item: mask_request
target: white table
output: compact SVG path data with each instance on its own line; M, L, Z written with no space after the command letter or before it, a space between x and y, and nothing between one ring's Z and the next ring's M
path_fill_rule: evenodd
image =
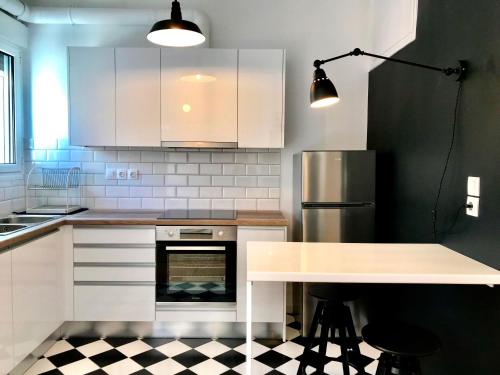
M292 282L353 283L418 284L440 284L487 285L491 286L500 284L500 271L469 258L441 245L435 244L411 244L321 243L267 242L252 242L247 243L246 359L246 374L251 374L252 363L251 358L252 324L252 283L261 281Z

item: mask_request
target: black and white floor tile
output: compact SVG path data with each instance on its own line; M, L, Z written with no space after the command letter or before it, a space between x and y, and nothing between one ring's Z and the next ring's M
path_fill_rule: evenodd
M245 339L213 339L127 338L106 338L102 339L86 338L68 338L57 341L24 375L82 375L86 374L93 375L148 375L152 374L171 375L216 375L245 374ZM254 361L253 373L260 375L268 374L273 375L292 375L296 374L303 348L303 339L298 333L297 326L291 321L288 327L288 341L284 343L280 340L255 340L252 345ZM363 343L359 346L363 354L373 360L366 368L367 373L374 374L377 365L378 351ZM325 374L342 375L342 370L340 363L332 361L325 365ZM339 346L328 343L327 356L338 357L340 353ZM308 367L307 374L315 373L314 367ZM351 368L351 374L356 374L355 370Z

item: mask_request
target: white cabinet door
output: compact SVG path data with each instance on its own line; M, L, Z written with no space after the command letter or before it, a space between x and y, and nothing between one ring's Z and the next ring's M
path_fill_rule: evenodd
M11 259L12 251L8 251L0 254L0 374L6 374L13 368L13 333L12 326L13 322L12 301Z
M246 320L246 277L247 241L286 241L286 227L238 227L237 247L237 320L241 322ZM252 321L257 322L283 322L285 315L285 284L273 282L259 282L254 284L253 289L253 298Z
M162 141L171 142L237 142L237 50L196 48L198 49L162 49Z
M12 250L13 314L14 342L14 348L15 364L20 361L30 353L63 323L65 314L64 297L63 249L61 232L57 231Z
M116 146L161 146L160 129L160 106L161 102L160 93L160 48L116 48L115 52L116 58Z
M81 146L112 146L116 145L115 128L115 63L114 48L100 48L69 48L69 102L70 144Z
M239 50L238 73L238 148L284 148L284 103L285 81L285 50Z

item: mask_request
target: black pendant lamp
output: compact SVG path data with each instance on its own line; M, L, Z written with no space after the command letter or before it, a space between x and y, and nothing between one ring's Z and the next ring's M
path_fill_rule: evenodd
M179 2L176 0L172 2L171 19L160 21L154 24L151 30L147 35L147 39L151 42L158 45L170 47L188 47L198 45L205 41L205 37L198 26L195 23L182 19L181 7Z
M314 72L313 77L313 81L311 85L310 92L310 102L312 108L319 108L328 106L336 103L340 100L338 96L337 91L335 87L331 81L326 75L325 71L321 68L317 67Z

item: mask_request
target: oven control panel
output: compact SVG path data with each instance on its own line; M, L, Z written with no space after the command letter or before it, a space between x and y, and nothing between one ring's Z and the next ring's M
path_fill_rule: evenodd
M184 240L189 241L236 241L237 235L237 226L156 226L156 241L180 241Z

